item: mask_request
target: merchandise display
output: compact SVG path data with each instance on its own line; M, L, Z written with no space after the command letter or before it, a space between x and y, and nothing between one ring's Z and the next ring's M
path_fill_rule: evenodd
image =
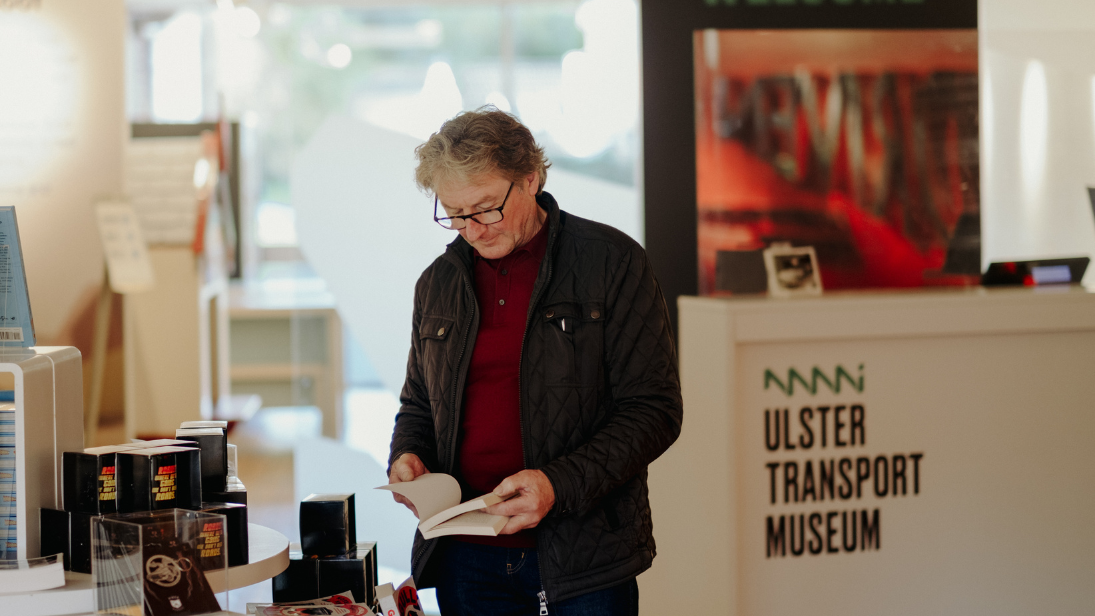
M92 529L93 579L96 592L96 607L102 613L142 613L147 616L202 614L221 610L208 577L213 571L221 571L225 577L220 587L227 587L227 561L222 541L225 519L223 515L174 509L133 514L119 514L95 518Z
M349 592L356 602L373 604L378 574L377 543L358 543L356 549L347 554L322 558L310 557L297 550L290 550L289 567L273 579L273 599L276 603L309 601L338 592Z
M186 439L160 439L86 449L62 454L62 475L63 511L43 507L40 511L40 545L42 554L60 553L64 555L64 569L91 574L91 523L99 516L115 513L130 514L176 508L225 515L225 525L207 538L202 550L226 550L229 566L248 564L248 528L245 490L237 477L233 483L240 491L207 493L216 500L202 499L203 451L195 446L202 441ZM204 437L192 431L215 431L205 443L209 452L232 452L231 467L235 471L234 448L224 447L223 426L213 425L179 429L188 436ZM227 485L228 456L224 455L224 471L218 471L219 463L213 462L214 470L206 475ZM242 495L244 503L230 501ZM186 422L194 423L222 424L226 422Z
M310 601L319 597L349 591L353 596L355 601L372 604L377 581L378 567L376 543L357 543L356 536L354 494L312 494L300 503L300 533L303 542L299 550L290 550L290 560L288 568L273 579L273 598L276 603Z
M356 544L354 494L313 494L301 501L299 521L302 553L306 555L319 557L341 555L348 553Z

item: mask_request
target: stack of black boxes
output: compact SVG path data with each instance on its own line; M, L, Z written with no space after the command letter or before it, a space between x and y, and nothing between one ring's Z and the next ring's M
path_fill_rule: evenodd
M188 441L200 449L201 467L201 502L186 509L225 515L227 529L228 563L230 567L249 563L246 497L246 490L229 491L229 447L227 441L227 422L209 421L184 422L176 432L176 439Z
M91 573L91 520L97 516L155 511L178 508L226 515L229 567L248 563L246 490L228 491L226 424L222 422L197 422L205 425L180 429L176 439L165 439L86 449L80 452L64 452L62 456L62 510L40 509L41 554L64 553L65 570Z
M300 551L290 549L290 567L273 579L273 599L275 603L305 601L350 591L357 603L373 604L377 582L377 559L375 543L358 543L356 539L354 494L313 494L300 503Z

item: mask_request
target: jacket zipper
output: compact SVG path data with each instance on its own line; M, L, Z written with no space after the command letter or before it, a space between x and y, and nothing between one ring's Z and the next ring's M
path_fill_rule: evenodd
M523 417L524 399L524 393L522 385L522 375L525 344L527 340L528 330L531 325L540 296L551 280L553 269L553 253L556 231L552 229L545 255L548 260L546 276L541 286L536 290L536 294L530 301L530 306L526 321L526 327L522 339L518 368L519 416L519 421L521 429L521 438L522 452L526 469L530 466L528 463L525 434L526 428ZM540 601L540 614L544 616L548 615L547 606L546 591L543 581L542 565L537 568L542 590L538 594ZM550 216L544 223L551 225Z

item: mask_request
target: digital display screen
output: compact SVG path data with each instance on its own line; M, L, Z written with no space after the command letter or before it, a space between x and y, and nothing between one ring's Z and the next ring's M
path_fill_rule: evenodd
M1036 285L1048 284L1067 283L1071 282L1071 271L1068 265L1054 265L1050 266L1033 266L1031 269L1032 276Z

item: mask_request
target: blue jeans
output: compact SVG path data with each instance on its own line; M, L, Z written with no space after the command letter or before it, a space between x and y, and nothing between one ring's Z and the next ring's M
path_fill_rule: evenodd
M541 613L538 595L542 588L536 549L504 548L467 543L449 539L439 545L434 556L437 560L437 600L443 616L502 616L511 614L517 616L535 616ZM617 585L547 605L547 613L552 616L638 616L638 590L636 580L632 579Z

